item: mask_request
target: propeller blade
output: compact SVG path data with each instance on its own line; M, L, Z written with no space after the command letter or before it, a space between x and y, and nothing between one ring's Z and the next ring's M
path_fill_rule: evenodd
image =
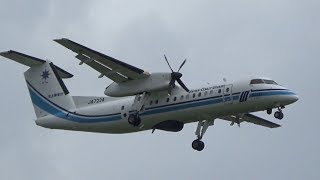
M168 94L171 95L172 90L175 86L175 80L171 80L169 84L168 90Z
M186 62L187 59L186 58L180 66L177 72L179 72L182 67L183 67Z
M182 81L180 78L178 79L177 80L177 81L182 88L188 92L189 92L189 90L186 86Z
M171 79L171 81L169 83L169 88L174 88L175 87L175 83L176 79Z
M166 55L164 55L166 61L168 65L172 72L174 72L167 59Z

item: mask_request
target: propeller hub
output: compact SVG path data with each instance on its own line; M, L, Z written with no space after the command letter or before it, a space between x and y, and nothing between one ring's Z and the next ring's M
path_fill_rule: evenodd
M182 73L176 72L172 72L171 75L172 78L175 79L180 79L182 77Z
M169 94L171 94L171 89L175 87L175 83L177 80L177 82L182 88L188 92L189 92L189 90L182 81L181 79L182 75L183 74L179 72L182 67L183 67L186 62L186 58L180 66L178 70L178 71L175 72L171 67L169 61L168 61L166 56L164 55L166 61L171 71L172 71L171 76L171 81L169 83Z

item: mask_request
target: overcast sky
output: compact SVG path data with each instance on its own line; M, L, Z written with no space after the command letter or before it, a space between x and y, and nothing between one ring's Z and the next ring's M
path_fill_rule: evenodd
M264 112L257 114L283 126L273 130L244 123L239 128L221 120L216 122L214 126L209 128L203 140L207 147L201 152L194 151L190 146L195 137L196 124L188 124L180 133L172 133L157 131L153 134L149 131L130 134L116 135L54 130L37 127L34 122L35 116L26 86L23 73L28 68L1 57L0 66L1 97L0 106L0 179L46 179L50 180L65 179L227 179L320 179L320 123L317 112L319 99L316 95L320 90L319 80L320 38L320 1L316 0L208 0L190 1L182 0L170 1L138 0L134 1L114 0L94 0L90 1L70 0L32 0L28 1L8 0L1 0L0 13L0 52L12 49L51 61L75 75L72 79L65 81L72 95L88 95L103 96L104 88L112 82L108 78L98 79L99 74L85 65L79 66L74 54L51 40L65 37L131 64L151 72L169 71L163 57L164 52L170 60L173 67L178 68L184 58L189 59L182 70L184 82L190 87L204 86L208 83L215 84L222 83L223 77L229 81L256 76L264 76L272 78L279 83L296 92L300 98L298 102L284 109L285 118L280 122Z

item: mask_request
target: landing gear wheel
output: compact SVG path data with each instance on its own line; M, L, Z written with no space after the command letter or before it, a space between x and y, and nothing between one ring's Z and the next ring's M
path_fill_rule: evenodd
M192 147L194 150L201 151L203 150L205 145L204 145L203 141L202 141L198 139L194 140L192 143Z
M267 114L270 114L268 115L272 114L272 109L267 109Z
M280 120L283 119L284 115L281 111L277 111L274 113L274 117Z
M129 114L128 123L134 126L135 127L140 125L141 121L141 120L138 114L134 115L135 114L131 114L130 116Z

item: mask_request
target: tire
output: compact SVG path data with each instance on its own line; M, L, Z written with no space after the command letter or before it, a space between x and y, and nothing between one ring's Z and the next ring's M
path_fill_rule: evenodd
M135 126L135 127L140 125L141 121L140 117L137 115L135 115L131 114L130 116L129 114L128 123L130 124L134 126Z
M277 111L274 113L274 117L278 119L279 119L280 115L280 113L281 112Z
M196 139L198 140L194 140L192 143L192 147L194 150L201 151L203 150L205 145L204 145L203 141Z
M267 109L267 114L270 114L268 115L272 114L272 109Z
M278 118L279 120L283 119L284 115L281 111Z

